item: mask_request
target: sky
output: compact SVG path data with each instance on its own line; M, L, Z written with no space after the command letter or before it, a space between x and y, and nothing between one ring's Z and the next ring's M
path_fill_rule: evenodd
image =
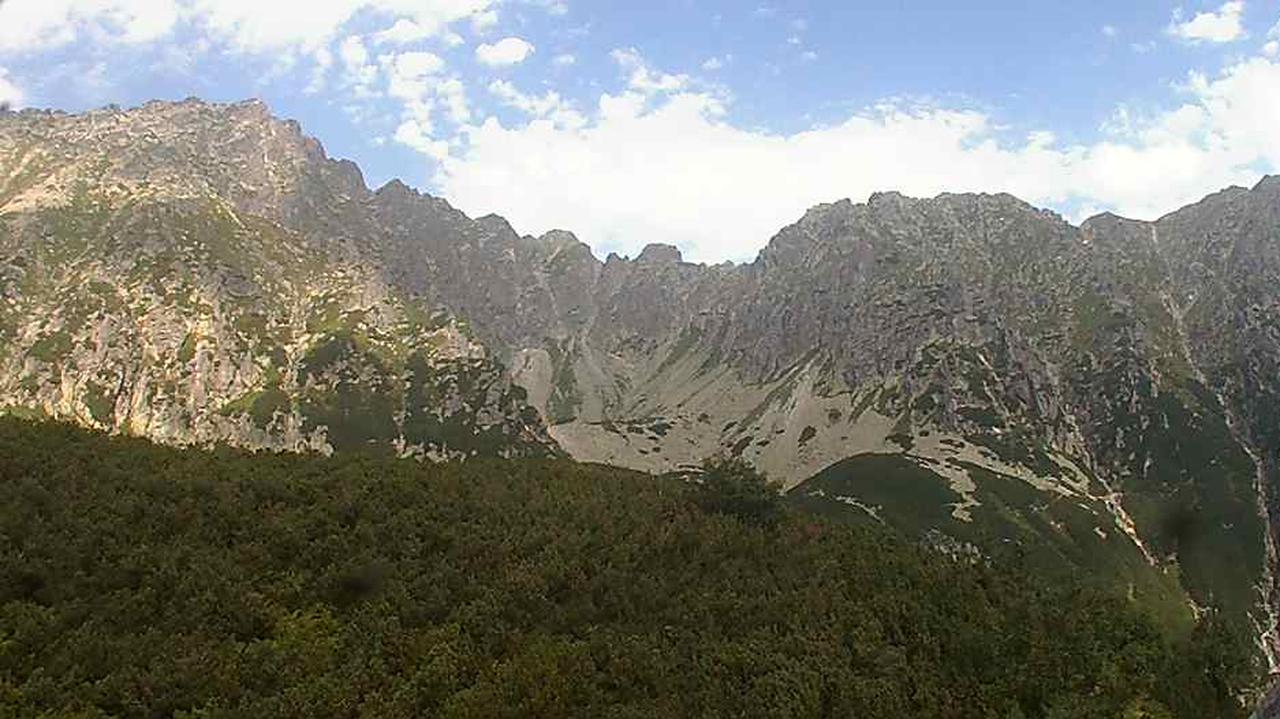
M0 103L77 111L108 105L135 106L152 99L264 100L278 116L294 118L334 156L356 160L373 187L397 177L474 215L501 213L521 234L570 229L600 254L635 255L651 241L675 244L693 261L749 260L779 230L816 204L893 190L925 198L943 192L1009 192L1076 222L1101 211L1150 220L1231 184L1247 186L1280 169L1280 4L1275 0L1190 1L916 0L912 2L669 0L0 0Z

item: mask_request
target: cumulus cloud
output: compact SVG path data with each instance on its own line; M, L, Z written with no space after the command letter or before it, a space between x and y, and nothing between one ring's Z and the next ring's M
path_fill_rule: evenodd
M1219 7L1216 11L1200 12L1190 19L1184 21L1181 11L1176 11L1168 29L1170 35L1192 43L1224 43L1234 41L1244 36L1243 17L1246 3L1242 0L1230 0Z
M7 106L15 108L22 107L24 100L24 94L20 87L12 80L6 68L0 67L0 106Z
M359 97L366 97L372 94L374 84L378 77L378 67L372 63L368 50L362 38L358 36L349 36L342 41L339 46L339 57L342 63L344 85L354 90Z
M30 51L67 45L91 32L96 38L123 43L136 43L154 40L170 33L178 19L179 7L176 0L6 0L0 3L0 51Z
M405 137L423 138L433 134L433 108L436 97L435 91L439 86L437 75L445 69L445 63L438 55L424 51L413 51L401 53L381 55L378 60L387 77L386 95L402 104L404 117L402 129L409 125ZM419 149L423 144L420 139L404 143ZM402 139L398 132L397 139Z
M363 89L369 95L382 96L397 103L400 109L399 123L391 138L435 160L442 160L448 156L452 145L437 128L437 121L442 118L457 127L472 120L465 86L459 78L447 75L447 65L442 57L427 51L411 51L378 55L377 66L371 65L365 48L358 38L348 38L341 47L341 57L348 68L346 76L359 78ZM379 90L370 89L378 77L385 78L385 86Z
M445 196L472 213L501 212L524 232L570 227L599 249L633 253L652 240L677 243L695 260L748 259L779 229L817 202L849 197L860 200L877 190L897 190L923 197L946 191L1007 191L1038 204L1064 208L1105 208L1138 218L1152 218L1227 185L1256 182L1259 167L1280 168L1280 65L1262 56L1239 62L1216 76L1191 74L1182 85L1183 103L1167 112L1146 118L1127 114L1111 123L1106 139L1089 145L1063 145L1048 131L1009 139L994 118L975 110L889 104L868 108L837 124L788 135L738 127L728 120L724 100L690 88L688 82L665 81L636 54L625 52L618 59L628 71L626 89L602 95L583 123L558 123L547 118L555 104L551 98L531 98L506 85L492 86L491 92L525 108L532 119L507 126L493 118L464 130L465 141L440 164L435 183Z
M429 38L437 32L436 28L424 26L416 21L403 18L399 18L392 26L377 33L374 37L378 42L395 45L404 45Z
M496 80L489 85L489 91L504 104L535 118L549 121L555 126L567 128L579 128L586 124L586 119L572 104L553 91L549 91L541 96L530 95L520 91L510 82L503 80Z
M652 70L639 52L633 48L613 50L610 57L628 74L628 85L631 89L646 93L657 93L670 92L683 89L690 85L691 78L683 74L669 74Z
M334 56L331 50L325 46L321 46L312 53L313 66L310 81L304 90L304 94L315 94L322 91L325 87L326 80L329 70L334 65Z
M178 24L188 22L242 50L254 52L297 50L311 52L332 40L344 25L362 12L389 22L379 38L388 42L407 42L440 35L449 24L488 12L497 0L312 0L303 7L291 2L255 0L5 0L0 3L0 51L29 52L66 46L86 35L96 40L126 43L150 42L170 36Z
M519 37L506 37L493 44L482 44L476 48L476 57L479 62L490 67L498 67L515 65L521 63L529 57L535 50L532 44Z
M393 136L396 141L421 153L437 160L443 160L449 155L449 145L447 141L435 139L432 135L432 128L415 119L410 118L403 121L397 128Z

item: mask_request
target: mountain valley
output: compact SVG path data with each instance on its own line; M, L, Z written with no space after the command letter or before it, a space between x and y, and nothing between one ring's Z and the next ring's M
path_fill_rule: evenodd
M1223 191L1151 223L1101 215L1078 225L1007 195L951 194L920 200L893 193L817 206L773 237L752 263L709 266L685 262L677 248L655 242L634 257L598 257L569 231L522 237L500 216L472 217L396 181L369 190L355 164L333 159L295 123L274 118L260 102L220 105L193 100L74 114L29 110L0 116L0 411L22 418L49 418L174 445L325 453L363 452L427 460L564 457L655 474L689 473L712 455L739 458L784 484L794 503L849 524L887 525L952 552L989 554L1015 545L1042 571L1081 570L1108 578L1176 628L1216 609L1252 627L1273 667L1277 660L1276 510L1280 425L1280 177Z

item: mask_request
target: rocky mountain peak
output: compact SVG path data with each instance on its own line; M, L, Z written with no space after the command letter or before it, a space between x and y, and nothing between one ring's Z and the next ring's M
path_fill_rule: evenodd
M564 230L555 229L547 232L533 239L537 242L552 248L557 249L567 246L575 246L583 243L578 239L574 233Z
M1079 228L1084 239L1090 241L1097 237L1105 238L1128 234L1134 231L1149 227L1149 223L1130 219L1111 212L1104 212L1088 218L1081 223Z
M536 238L525 238L539 249L544 254L548 263L563 263L571 261L596 265L601 264L595 257L589 245L578 239L573 233L562 230L552 230Z
M662 243L650 243L644 247L636 259L637 264L675 264L683 262L682 253L676 246Z
M1276 194L1280 194L1280 175L1265 175L1253 188L1255 192L1268 192Z
M374 192L378 197L394 198L416 198L420 196L419 191L407 185L398 178L393 178L385 183Z

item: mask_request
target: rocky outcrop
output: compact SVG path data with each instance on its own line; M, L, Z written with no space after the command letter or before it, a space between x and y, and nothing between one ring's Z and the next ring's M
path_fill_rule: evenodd
M450 312L392 282L370 238L376 232L369 194L353 164L330 161L294 124L275 121L257 102L223 107L188 102L74 116L29 111L0 120L0 222L0 294L0 403L12 411L49 416L180 444L228 443L247 447L294 450L362 449L436 458L557 453L558 449L497 358Z

